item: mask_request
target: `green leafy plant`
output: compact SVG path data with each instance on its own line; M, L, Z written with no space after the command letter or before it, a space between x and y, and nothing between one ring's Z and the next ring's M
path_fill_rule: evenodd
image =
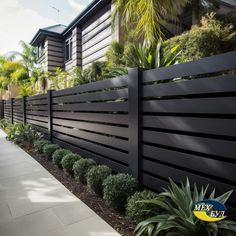
M134 194L137 189L137 182L135 178L128 174L124 174L123 173L115 175L111 175L106 178L103 183L104 188L103 193L103 197L107 204L113 208L121 211L125 209L125 206L127 202L127 198Z
M163 52L164 58L168 51L176 45L180 45L182 51L179 57L179 61L183 62L197 60L206 57L226 52L236 50L236 33L233 24L226 24L221 21L215 19L215 14L211 13L202 18L200 25L196 25L191 28L191 30L185 32L180 35L171 38L163 42Z
M70 153L71 153L71 151L66 149L58 149L53 153L52 158L52 160L54 164L55 164L60 168L62 167L62 163L61 162L63 157Z
M81 159L81 156L77 154L72 153L68 153L70 154L65 155L62 159L61 163L64 170L70 174L74 173L73 172L73 166L75 162Z
M124 57L124 59L128 67L136 67L148 69L152 69L156 68L169 66L178 63L178 58L181 53L181 51L179 48L179 44L174 46L163 55L162 50L162 43L158 43L156 46L138 45L137 45L133 43L130 43L125 46Z
M126 208L126 213L127 217L133 221L133 222L138 223L148 218L158 214L160 211L160 207L158 206L153 206L152 204L148 204L141 201L144 200L152 200L157 198L158 196L157 194L151 191L148 191L147 190L140 192L136 192L135 194L128 198L128 202Z
M147 200L141 202L151 204L160 208L163 212L153 217L143 221L138 224L135 230L135 236L146 235L154 236L161 235L167 235L196 236L202 235L211 236L231 236L235 235L236 231L236 223L227 220L216 222L207 222L201 221L196 218L193 213L194 205L198 201L206 199L214 199L224 204L232 193L232 191L227 192L219 197L215 197L215 189L208 196L207 192L209 187L201 187L200 191L194 183L194 188L192 192L188 178L185 185L183 182L179 188L170 178L170 186L161 193L159 195L159 199Z
M88 172L92 167L96 165L96 162L94 160L90 159L81 159L77 161L76 161L73 166L73 170L75 178L79 180L84 184L86 183L86 176Z
M55 151L60 148L57 144L47 144L45 145L44 145L43 149L43 153L50 161L52 158L52 156Z
M38 152L43 153L43 149L45 145L51 144L52 143L48 140L44 139L38 139L40 140L36 140L34 143L34 147Z
M0 122L0 128L4 130L6 129L6 128L9 124L9 122L5 119L1 119Z
M22 123L17 123L13 124L9 124L8 126L6 126L7 139L17 144L19 144L27 147L31 146L31 143L40 138L41 138L42 135L35 129L31 126L27 124L26 125Z
M115 4L113 15L113 21L116 21L116 16L118 13L121 20L122 25L126 25L126 30L129 31L133 28L137 38L138 36L142 36L147 43L151 43L156 41L164 37L162 30L163 26L170 20L170 17L176 21L178 20L178 16L182 9L190 0L180 0L176 1L172 0L167 0L163 1L159 0L113 0Z
M112 171L108 166L102 165L97 165L99 166L95 166L90 169L87 175L87 183L90 188L95 192L100 195L102 195L103 189L103 183L106 178L110 175L111 175Z

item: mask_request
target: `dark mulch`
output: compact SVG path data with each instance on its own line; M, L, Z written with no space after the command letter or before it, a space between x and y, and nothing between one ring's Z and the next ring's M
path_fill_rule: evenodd
M93 192L91 189L77 181L69 175L49 161L42 155L38 153L32 148L22 148L29 154L45 168L58 180L68 189L81 200L99 215L103 219L117 231L123 236L132 236L134 231L135 225L131 222L123 215L114 210L107 206L104 200Z

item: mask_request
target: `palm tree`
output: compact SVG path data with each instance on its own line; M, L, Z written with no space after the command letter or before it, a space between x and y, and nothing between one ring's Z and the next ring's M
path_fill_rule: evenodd
M177 21L182 8L190 1L188 0L112 0L115 4L113 15L113 21L116 15L120 12L121 14L121 21L124 25L129 26L133 26L136 34L143 36L146 43L152 43L159 40L163 38L162 28L168 20L172 20Z
M36 49L25 42L21 40L19 43L20 44L22 48L22 52L15 52L15 54L20 56L21 58L21 60L27 71L28 76L30 77L32 72L36 65L37 56L36 55Z

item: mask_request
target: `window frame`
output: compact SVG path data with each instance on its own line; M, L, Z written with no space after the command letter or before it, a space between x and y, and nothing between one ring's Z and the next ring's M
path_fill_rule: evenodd
M67 62L71 60L72 60L72 49L73 45L72 41L72 37L68 39L65 41L64 51L65 53L65 62Z

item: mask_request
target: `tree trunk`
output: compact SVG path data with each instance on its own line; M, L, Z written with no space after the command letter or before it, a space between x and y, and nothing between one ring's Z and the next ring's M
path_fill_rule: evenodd
M192 0L192 25L197 24L199 23L200 19L199 20L200 12L200 0Z

